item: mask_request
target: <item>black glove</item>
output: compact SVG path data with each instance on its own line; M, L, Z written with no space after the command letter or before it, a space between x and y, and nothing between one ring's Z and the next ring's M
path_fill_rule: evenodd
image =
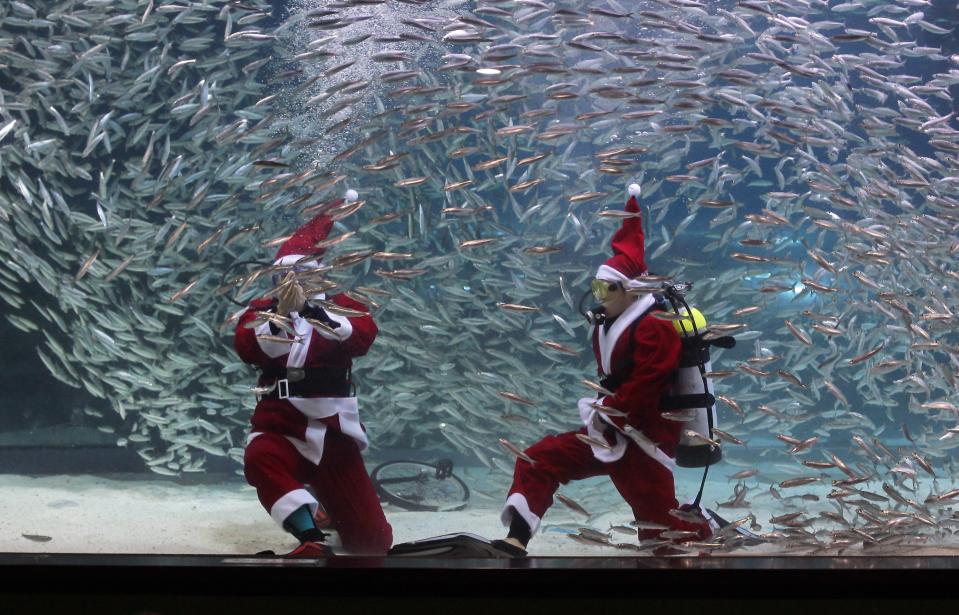
M279 300L274 297L270 306L270 307L263 311L277 313L278 306ZM279 334L281 330L271 321L269 321L269 326L271 334L275 336Z
M332 319L323 308L312 304L308 300L299 315L309 318L320 321L328 326L332 329L336 329L340 327L340 323Z

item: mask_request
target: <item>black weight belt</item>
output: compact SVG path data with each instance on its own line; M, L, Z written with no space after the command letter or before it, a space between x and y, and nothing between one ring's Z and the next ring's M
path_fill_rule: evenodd
M276 386L268 393L260 397L264 399L282 399L288 397L349 397L351 393L350 369L346 368L290 368L277 372L272 370L264 372L264 377L275 379Z

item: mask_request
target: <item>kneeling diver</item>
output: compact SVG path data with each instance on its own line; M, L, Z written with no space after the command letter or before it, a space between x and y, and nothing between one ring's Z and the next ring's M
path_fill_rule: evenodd
M244 456L244 474L271 517L302 543L289 556L322 557L333 555L314 519L320 502L336 528L346 552L367 555L385 555L392 544L392 532L360 454L369 445L352 389L351 374L352 360L367 353L378 331L367 306L342 294L315 293L308 298L298 279L308 279L311 270L319 270L323 250L315 246L328 236L334 221L322 212L298 229L276 253L274 284L280 288L279 297L255 299L236 325L234 344L240 359L263 370L258 382L259 395ZM347 192L347 200L357 200L353 190Z

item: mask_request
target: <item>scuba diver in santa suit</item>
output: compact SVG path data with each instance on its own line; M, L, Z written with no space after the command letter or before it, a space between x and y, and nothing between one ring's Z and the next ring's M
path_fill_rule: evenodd
M602 387L613 394L578 400L578 410L585 427L576 432L547 436L524 451L534 464L518 457L514 470L514 478L500 518L509 529L507 538L492 543L509 556L521 556L552 502L560 484L606 474L630 507L640 527L653 524L685 532L686 540L705 540L720 526L706 515L682 514L675 492L673 470L684 424L662 417L661 399L670 393L681 357L682 341L672 320L656 318L655 313L667 309L653 293L628 293L643 285L642 276L648 274L644 257L644 237L638 201L640 186L631 184L624 220L612 239L613 256L598 268L592 286L593 294L602 304L601 317L593 319L592 346ZM657 539L660 529L639 529L640 539ZM671 552L668 548L655 553Z
M360 454L369 444L358 414L356 395L352 394L351 369L353 359L367 354L378 330L366 306L342 294L307 296L294 274L306 275L318 267L323 251L315 245L326 238L334 222L326 213L319 213L283 243L276 254L274 284L280 286L278 297L255 299L236 325L234 344L240 359L263 370L257 384L261 395L253 414L244 459L245 477L272 518L302 543L289 556L322 557L333 555L314 519L320 503L335 526L344 549L351 554L385 555L392 544L392 532ZM357 200L355 191L349 190L346 201ZM339 199L324 211L344 203Z

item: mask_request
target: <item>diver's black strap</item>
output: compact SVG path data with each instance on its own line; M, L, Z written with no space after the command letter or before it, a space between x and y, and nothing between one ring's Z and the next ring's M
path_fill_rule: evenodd
M628 336L628 350L616 364L615 366L611 366L611 373L600 380L601 386L615 393L618 388L632 375L632 370L635 341L634 337L636 328L643 319L651 312L655 310L664 308L664 304L656 300L651 306L634 320L622 334Z
M314 305L308 300L298 312L300 316L320 321L332 329L336 329L340 327L340 323L332 319L322 307ZM272 335L279 335L280 329L271 320L269 324ZM267 311L276 312L278 300L274 299L274 302Z
M324 323L332 329L336 329L340 327L340 323L332 319L322 307L314 305L308 301L299 312L301 316L314 319Z
M661 411L669 411L693 408L711 408L716 401L714 396L708 392L706 393L675 395L667 395L660 398L660 407Z
M704 466L704 472L699 489L693 503L693 507L699 507L701 501L708 472L709 466L708 464Z
M697 366L710 361L709 346L709 342L704 342L701 335L696 336L682 337L681 340L682 344L679 364L677 368L683 368Z

